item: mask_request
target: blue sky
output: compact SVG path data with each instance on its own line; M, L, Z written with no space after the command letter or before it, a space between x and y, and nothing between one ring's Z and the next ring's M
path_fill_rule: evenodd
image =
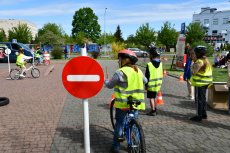
M156 31L160 30L164 22L168 21L174 26L176 30L180 30L181 23L185 22L187 26L192 20L192 14L200 12L201 7L214 7L218 10L230 10L230 4L229 0L172 0L174 1L166 0L118 0L114 1L110 0L41 0L0 0L0 4L1 8L0 13L0 19L20 19L27 20L35 24L40 29L44 24L49 23L55 23L60 25L67 34L71 34L72 25L71 25L74 13L79 9L84 7L88 7L92 8L94 12L98 17L98 21L101 27L101 31L104 32L104 15L105 17L105 31L108 33L114 33L119 24L124 38L126 39L128 35L135 34L136 31L142 24L149 23L152 28ZM107 9L105 14L105 8Z

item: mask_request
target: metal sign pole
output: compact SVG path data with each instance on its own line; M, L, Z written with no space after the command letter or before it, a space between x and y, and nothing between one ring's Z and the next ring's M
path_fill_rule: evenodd
M8 58L8 70L9 74L7 78L5 79L11 79L10 76L10 69L11 71L10 64L10 60L9 55L10 57L11 50L7 48L5 51L6 54Z
M83 104L84 118L84 143L85 153L90 153L90 139L89 124L89 114L88 103L88 99L84 99L82 100ZM83 56L87 56L86 48L86 44L85 47L81 49L81 55Z

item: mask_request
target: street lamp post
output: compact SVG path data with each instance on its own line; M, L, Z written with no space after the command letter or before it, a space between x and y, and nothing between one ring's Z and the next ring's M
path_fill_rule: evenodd
M104 51L106 55L106 30L105 29L106 29L105 25L106 27L106 12L107 8L105 8L104 16Z

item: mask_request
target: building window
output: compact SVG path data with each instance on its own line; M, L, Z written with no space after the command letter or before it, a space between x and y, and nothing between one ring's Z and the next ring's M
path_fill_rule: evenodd
M228 24L229 19L227 18L223 18L223 24Z
M213 19L213 25L218 25L218 18L214 18L216 19Z
M217 30L213 30L212 33L213 36L217 36L218 31Z
M209 24L209 19L204 19L204 25Z

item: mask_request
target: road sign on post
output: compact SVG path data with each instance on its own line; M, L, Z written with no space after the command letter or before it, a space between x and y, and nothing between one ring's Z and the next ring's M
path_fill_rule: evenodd
M95 96L101 89L103 85L104 81L104 74L102 69L99 63L93 59L86 56L86 48L83 48L82 51L82 56L71 59L65 66L62 73L62 81L64 86L69 93L74 96L78 98L82 98L84 114L84 143L85 153L90 153L89 123L88 102L88 98Z
M81 56L72 59L66 64L63 70L62 74L62 78L63 84L67 91L72 95L78 98L84 99L92 97L96 95L101 89L103 85L104 79L104 74L102 69L99 63L93 59L89 57L85 56Z

